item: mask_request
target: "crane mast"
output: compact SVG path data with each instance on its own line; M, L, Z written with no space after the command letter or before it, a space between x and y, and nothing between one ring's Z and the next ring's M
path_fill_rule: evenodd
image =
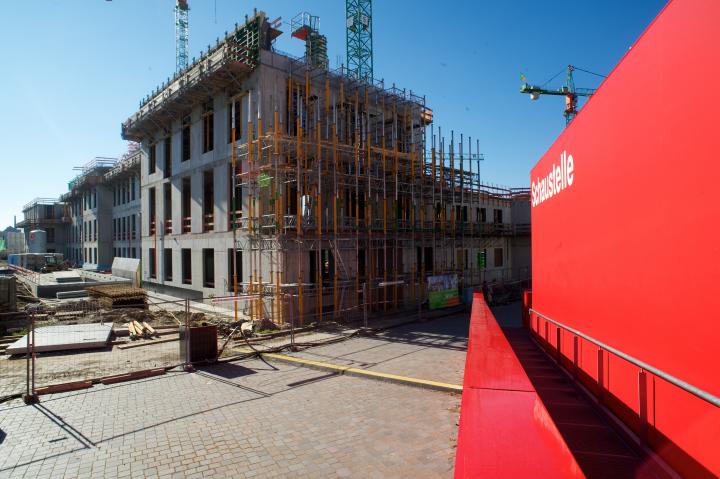
M361 81L372 82L373 76L373 56L372 33L372 0L346 0L346 35L347 65L349 76Z
M176 48L176 71L179 72L187 68L188 64L188 14L189 8L187 0L176 0L176 5L174 10L175 14L175 26Z

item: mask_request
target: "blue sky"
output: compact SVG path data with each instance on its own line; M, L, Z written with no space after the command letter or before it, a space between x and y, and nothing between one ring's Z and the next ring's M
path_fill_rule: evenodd
M521 71L531 83L542 84L569 64L600 73L608 73L666 3L660 0L617 0L564 2L423 0L403 1L374 1L374 76L426 96L436 122L448 135L451 129L478 139L486 159L482 167L483 181L510 186L528 186L529 170L564 128L562 97L544 97L534 103L519 93ZM98 156L118 157L127 147L120 137L120 123L136 110L139 100L171 74L175 67L173 0L28 0L5 4L0 19L0 41L3 65L0 86L3 113L0 117L0 157L3 199L0 203L0 229L11 223L15 213L20 221L22 205L36 196L53 198L64 192L75 168ZM255 7L267 12L271 19L281 16L287 22L302 9L321 17L321 32L328 36L331 67L345 57L344 0L257 0L255 4L238 0L190 0L190 56L196 56ZM281 50L302 55L303 43L290 37L286 30L275 45ZM577 72L575 82L577 87L597 87L599 78ZM564 79L563 74L547 86L559 87Z

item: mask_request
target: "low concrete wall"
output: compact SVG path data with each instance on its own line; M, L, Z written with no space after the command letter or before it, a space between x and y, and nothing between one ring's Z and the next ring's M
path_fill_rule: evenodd
M11 312L16 311L16 278L13 276L0 276L0 312Z

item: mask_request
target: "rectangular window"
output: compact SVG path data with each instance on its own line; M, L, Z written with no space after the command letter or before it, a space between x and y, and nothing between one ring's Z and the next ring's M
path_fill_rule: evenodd
M425 247L424 252L424 260L423 262L426 274L431 274L434 272L434 268L433 247Z
M239 140L242 134L242 122L241 101L237 99L237 101L229 103L227 106L227 142L230 143L232 142L232 130L234 125L235 131L235 141ZM235 117L233 123L233 104L235 107Z
M309 277L305 278L307 283L317 284L317 251L311 250L309 253Z
M98 237L97 220L93 220L93 241L97 241Z
M55 241L55 232L54 228L47 228L47 243L54 243Z
M191 180L189 176L182 179L182 190L181 215L182 233L191 233Z
M137 258L136 253L136 249L137 248L133 247L131 249L131 257L133 258Z
M156 159L157 161L156 154L156 144L152 144L151 146L150 144L149 157L149 165L148 174L152 174L155 173L156 169Z
M166 178L170 177L172 174L172 144L171 137L167 137L164 141L164 160L163 177Z
M494 248L494 266L497 267L502 267L504 263L503 248Z
M242 280L243 269L242 260L242 250L235 250L235 261L233 262L233 248L228 249L228 285L227 290L234 293L234 278L235 280L234 272L236 271L237 275L238 289L239 291L239 284Z
M331 252L331 251L327 249L323 249L321 252L321 273L322 281L325 282L331 281L334 277L334 257Z
M192 256L191 249L181 249L181 262L182 284L192 284L192 273L191 258Z
M117 206L117 193L118 189L117 186L113 188L113 206Z
M358 250L357 258L358 276L364 279L366 271L365 266L365 250L363 249ZM378 251L382 253L382 250ZM380 261L378 264L382 264Z
M172 281L172 275L173 277L172 268L172 248L165 248L163 253L164 259L164 277L165 281Z
M188 115L183 118L181 149L181 161L183 162L189 160L191 156L191 119L189 115Z
M215 284L214 261L214 249L203 249L203 286L209 288L214 288Z
M487 217L486 208L481 208L480 211L480 219L482 223L488 222L487 221Z
M135 178L133 177L134 178L130 178L130 187L131 197L131 201L134 201L135 199Z
M203 231L214 231L214 181L213 170L208 170L203 173Z
M149 228L149 233L152 237L156 232L156 201L155 188L153 187L149 189L149 212L148 216Z
M229 230L232 230L233 214L233 210L235 210L236 221L238 222L237 226L239 226L239 220L242 216L242 186L239 180L235 182L235 191L233 197L233 170L232 165L229 165L228 181L228 205L229 219L228 217ZM235 171L239 171L238 167Z
M163 190L164 201L163 208L164 234L168 235L172 233L172 201L171 184L166 182L163 186Z
M500 209L494 209L494 223L499 224L503 223L503 211Z
M136 219L135 215L131 215L131 239L136 239Z
M205 105L205 112L202 119L203 121L203 153L205 153L213 150L214 146L214 113L213 108L211 103Z
M156 278L156 253L154 248L150 248L148 251L148 259L150 278Z
M94 264L98 264L97 251L97 247L93 248L93 262Z

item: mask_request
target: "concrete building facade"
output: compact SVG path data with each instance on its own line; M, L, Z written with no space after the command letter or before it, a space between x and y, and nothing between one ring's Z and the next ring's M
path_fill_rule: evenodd
M30 232L34 230L42 230L46 232L46 252L67 254L67 241L69 217L66 203L62 199L52 198L36 198L23 206L23 220L17 223L17 227L23 230L26 241L30 241Z
M95 270L109 270L115 256L132 255L134 247L137 256L139 247L132 242L138 237L137 228L140 214L139 181L139 167L141 154L139 151L118 161L112 158L96 158L84 165L80 174L69 183L69 191L61 197L66 204L69 212L69 230L67 246L67 258L74 266Z
M434 274L457 274L463 287L515 278L513 237L529 235L529 229L513 223L513 204L528 200L527 191L489 187L480 182L479 163L482 158L472 143L434 134L431 111L420 96L375 82L358 82L341 71L331 71L274 50L271 42L280 34L261 11L144 100L139 111L123 123L123 138L141 143L142 274L145 286L189 297L227 295L235 290L248 296L241 309L253 319L268 318L281 323L293 315L303 321L311 317L335 317L366 303L371 309L384 310L415 304L426 294L426 276Z

